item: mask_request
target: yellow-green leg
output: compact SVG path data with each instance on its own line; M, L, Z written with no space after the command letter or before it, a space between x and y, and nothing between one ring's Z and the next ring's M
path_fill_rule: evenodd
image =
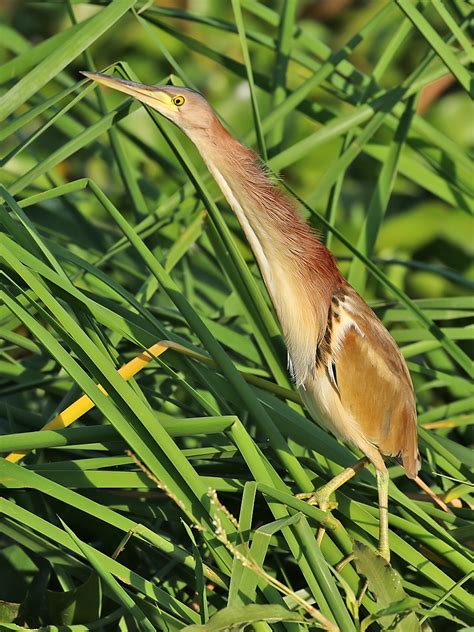
M378 492L379 512L379 551L381 556L388 562L390 562L390 553L388 527L388 492L389 476L387 470L376 470Z
M306 500L310 504L317 504L322 511L327 511L331 508L330 496L366 466L371 461L366 457L364 457L351 466L345 469L323 486L316 491L311 493L299 494L298 498ZM317 540L320 545L326 529L322 527L318 530Z
M345 483L349 481L352 477L364 468L370 461L366 456L347 468L316 491L311 493L300 494L296 497L306 500L310 504L317 504L322 511L327 511L331 508L330 496ZM379 514L379 554L388 562L390 562L390 553L388 529L388 492L389 476L387 471L384 467L384 470L376 470L378 494ZM322 526L318 531L317 540L320 545L326 529Z

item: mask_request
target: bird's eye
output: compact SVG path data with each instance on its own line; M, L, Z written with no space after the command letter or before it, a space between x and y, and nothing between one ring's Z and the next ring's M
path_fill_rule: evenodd
M178 107L182 106L185 102L185 98L183 96L179 95L177 96L176 96L172 99L174 104Z

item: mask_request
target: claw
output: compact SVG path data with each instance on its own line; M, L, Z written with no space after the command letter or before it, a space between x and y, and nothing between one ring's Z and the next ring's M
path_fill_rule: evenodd
M338 504L335 500L331 501L325 496L320 495L317 491L315 492L298 494L296 497L299 499L304 500L311 505L318 505L321 510L326 511L331 511L337 508Z
M302 493L295 496L299 499L304 500L311 505L318 505L321 510L325 512L330 512L338 506L337 501L330 501L328 495L320 493L322 488L318 491L309 493ZM326 530L323 521L321 524L317 534L316 541L320 547Z

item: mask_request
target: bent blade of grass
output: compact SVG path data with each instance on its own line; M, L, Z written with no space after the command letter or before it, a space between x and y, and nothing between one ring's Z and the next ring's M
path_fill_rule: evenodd
M340 527L338 531L338 544L342 543L341 549L350 552L350 542L345 531L339 523L320 510L296 499L286 491L286 487L272 466L253 441L240 421L236 420L231 429L231 436L241 453L260 488L262 484L265 489L274 489L274 498L278 498L279 504L267 501L271 512L277 520L284 519L288 516L287 506L291 507L293 502L299 503L299 507L304 506L304 511L309 511L320 520L326 520L333 528L335 524ZM298 560L302 572L315 599L321 594L318 578L308 554L303 550L297 537L292 528L284 528L283 535L295 560ZM326 555L328 555L332 564L334 559L340 560L342 554L338 547L328 538L325 544ZM321 609L324 615L337 620L338 616L342 616L335 604L325 606L320 603ZM288 499L288 503L281 502L281 498Z
M100 444L104 445L113 441L117 446L122 447L127 446L113 426L105 425L97 425L73 428L60 428L56 430L39 430L27 432L12 433L1 437L0 442L0 452L28 450L79 445L90 443ZM171 437L181 437L191 434L217 434L228 431L236 419L231 416L219 416L215 417L193 418L174 418L170 421L167 417L160 420Z
M261 568L263 568L272 537L284 528L293 524L299 519L299 515L295 514L289 518L279 520L259 526L253 534L251 544L248 551L248 558ZM259 582L259 576L249 568L241 566L242 572L238 588L238 594L236 595L237 603L255 603L257 586ZM323 608L328 608L323 595L321 591L318 600L318 604L324 604Z
M264 525L257 529L252 539L252 544L249 550L243 556L249 561L244 567L240 589L241 596L240 603L255 603L257 584L262 591L269 592L267 588L274 587L280 592L293 599L296 603L310 614L316 615L321 624L330 627L330 623L312 612L310 604L303 599L280 581L276 581L263 569L271 538L281 531L283 533L286 529L297 526L304 517L300 514L295 514L285 519L281 519ZM322 613L330 610L323 591L319 590L316 601ZM285 601L279 596L277 591L271 591L277 595L272 600L283 605Z

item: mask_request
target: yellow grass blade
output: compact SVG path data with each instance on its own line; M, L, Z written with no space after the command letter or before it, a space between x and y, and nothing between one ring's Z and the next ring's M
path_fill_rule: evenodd
M54 418L45 425L41 430L53 430L65 428L70 425L94 407L93 401L87 396L83 395ZM117 372L126 380L128 380L140 371L153 359L165 352L171 344L159 342L155 344L120 368ZM19 462L30 450L10 453L6 458L7 461L15 463ZM105 390L99 383L98 387L106 397L108 395Z

